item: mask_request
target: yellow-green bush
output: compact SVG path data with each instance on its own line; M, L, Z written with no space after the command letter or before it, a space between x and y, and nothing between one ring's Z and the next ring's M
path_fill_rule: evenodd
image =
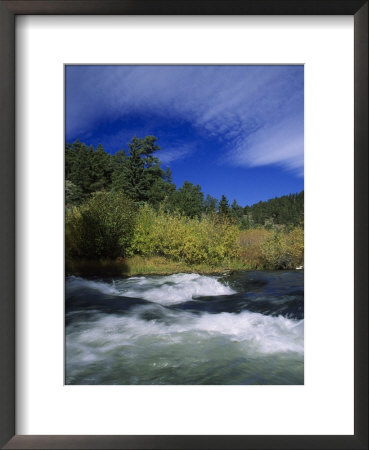
M262 228L257 228L241 231L240 236L241 257L245 265L250 268L260 269L264 268L269 269L292 269L303 264L304 254L304 230L300 227L296 227L289 231L278 229L269 230Z
M291 269L295 268L303 263L304 255L304 236L302 228L295 228L288 232L282 232L274 231L272 235L262 243L261 248L265 268L278 269Z
M304 229L301 227L296 227L290 231L287 236L287 243L291 253L293 260L294 266L299 266L304 264Z
M79 207L75 206L66 210L65 227L65 247L66 257L75 257L82 256L80 247L83 240L83 234L82 217L81 212Z
M238 238L239 232L237 226L214 218L205 217L201 219L184 217L177 212L169 214L160 209L157 213L149 205L144 205L139 211L130 249L131 254L138 254L148 256L155 255L164 256L177 261L182 260L189 264L202 263L213 263L237 257L239 253Z
M66 239L66 256L73 258L98 258L124 256L129 248L134 229L135 215L135 207L132 201L127 198L121 193L97 192L87 201L79 207L74 207L66 211L65 233Z
M240 232L240 240L241 256L244 263L247 267L252 268L261 268L264 264L264 260L262 250L263 243L269 239L273 235L273 231L262 228L253 228L255 229L250 229Z

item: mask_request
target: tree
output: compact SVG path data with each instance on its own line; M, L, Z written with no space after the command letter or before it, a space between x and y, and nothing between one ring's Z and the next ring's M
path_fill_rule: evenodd
M169 167L166 167L163 177L163 180L167 183L173 183L172 177L172 173Z
M145 186L143 174L144 168L144 162L141 157L140 140L134 136L131 141L128 145L129 149L129 155L126 163L124 167L124 175L123 180L124 192L132 199L136 201L142 200L144 196L144 188Z
M292 194L274 198L267 201L261 201L251 206L244 207L244 213L251 217L254 224L265 226L276 226L284 225L289 227L292 226L298 226L303 222L304 208L304 191L297 194Z
M243 215L243 208L237 203L236 199L234 199L231 205L230 214L232 218L238 221L239 221L242 219Z
M125 166L127 163L127 156L124 150L120 150L113 155L111 159L111 168L112 172L111 179L112 182L111 187L113 192L120 191L124 191L125 187Z
M66 207L71 207L69 206L77 205L81 203L83 199L83 193L80 187L76 185L69 180L65 180L65 203Z
M149 203L156 208L161 204L165 198L166 194L166 184L162 178L157 178L153 183L150 188L148 192L148 203Z
M197 217L201 217L203 206L203 194L199 185L195 185L187 181L185 181L180 189L176 193L175 197L177 208L181 213L191 218Z
M134 136L128 146L128 156L125 157L125 153L119 155L120 161L116 160L114 164L113 189L117 190L121 190L129 197L137 202L150 201L150 196L155 191L155 198L158 191L157 187L160 179L163 180L164 173L160 166L160 160L153 154L161 148L156 144L157 138L153 136L147 136L144 138L138 138Z
M72 183L80 188L85 196L93 191L92 180L92 170L93 146L88 147L77 139L68 150L68 168L69 172L68 177Z
M65 179L68 180L70 176L74 162L76 153L75 148L72 144L68 143L66 143L65 148Z
M222 196L218 207L219 215L223 217L228 217L230 213L230 211L228 201L224 194Z
M93 155L91 163L91 189L94 191L105 189L109 187L111 183L111 166L110 155L105 152L101 144L99 144Z
M205 198L203 206L205 214L208 215L210 215L216 213L217 203L218 203L217 199L208 194L207 194L206 198Z

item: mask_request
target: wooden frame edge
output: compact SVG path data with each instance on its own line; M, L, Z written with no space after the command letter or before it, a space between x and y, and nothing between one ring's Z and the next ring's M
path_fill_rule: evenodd
M56 449L60 448L91 449L99 448L124 449L224 449L368 449L368 227L368 2L364 0L250 0L243 2L239 0L205 0L201 2L193 0L159 0L150 3L146 0L12 0L0 1L0 100L0 247L2 254L0 261L0 350L2 371L0 375L0 445L7 449ZM15 15L20 14L113 14L330 14L354 14L355 27L355 154L355 325L355 436L45 436L15 436L15 429L15 175Z

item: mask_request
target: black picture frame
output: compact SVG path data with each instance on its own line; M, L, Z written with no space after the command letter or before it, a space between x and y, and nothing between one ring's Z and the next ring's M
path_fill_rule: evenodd
M0 253L0 445L8 449L184 449L368 449L368 1L362 0L40 0L0 0ZM15 436L15 298L16 290L15 267L15 229L16 223L15 210L15 16L22 14L131 14L167 15L171 14L250 15L354 15L354 81L354 112L355 116L354 129L355 210L354 223L355 236L354 245L355 278L354 285L355 350L354 377L354 435L320 436L252 436L248 435L226 436L134 436L130 435L118 436L28 436Z

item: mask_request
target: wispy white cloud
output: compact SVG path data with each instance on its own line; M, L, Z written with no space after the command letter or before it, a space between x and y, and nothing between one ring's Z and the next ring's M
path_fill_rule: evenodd
M164 164L169 164L175 161L183 159L189 156L194 153L196 149L195 146L190 145L186 144L180 144L173 147L167 147L160 152L160 161Z
M132 114L160 116L169 119L186 121L206 136L218 138L228 150L222 161L233 165L249 167L276 164L301 176L303 168L303 66L89 66L74 67L67 70L67 132L73 135L84 132L102 120L124 118ZM192 154L188 147L178 148L169 148L161 153L161 160L166 163Z
M281 165L285 168L292 171L299 176L303 176L304 154L304 146L303 135L304 129L303 118L297 116L284 118L271 124L266 124L244 139L241 137L233 150L228 152L227 158L229 163L233 165L249 167L261 166L273 164Z

